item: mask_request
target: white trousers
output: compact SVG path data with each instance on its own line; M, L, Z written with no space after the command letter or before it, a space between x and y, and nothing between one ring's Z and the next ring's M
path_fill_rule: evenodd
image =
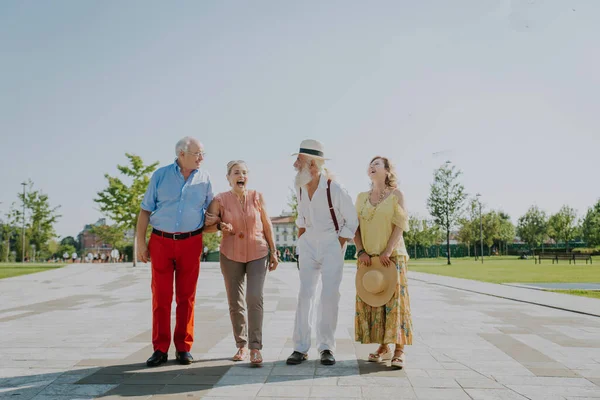
M300 237L301 244L300 251L299 266L300 288L298 298L293 336L294 350L303 353L307 353L311 346L311 335L313 324L313 317L316 310L316 337L318 351L328 350L335 351L335 332L337 327L340 296L339 288L342 281L345 249L340 246L337 236L329 234L325 235L315 234L308 231ZM321 277L322 287L320 299L315 302L315 295L319 278Z

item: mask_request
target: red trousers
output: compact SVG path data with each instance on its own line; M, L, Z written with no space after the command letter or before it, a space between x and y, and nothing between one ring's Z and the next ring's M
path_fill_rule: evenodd
M148 245L151 259L152 273L151 287L152 291L152 315L153 319L152 340L154 349L167 353L171 342L171 306L173 298L173 289L175 280L176 322L173 338L176 351L190 351L192 346L194 333L194 314L195 296L200 267L200 259L203 247L202 234L194 236L181 240L173 240L152 234Z

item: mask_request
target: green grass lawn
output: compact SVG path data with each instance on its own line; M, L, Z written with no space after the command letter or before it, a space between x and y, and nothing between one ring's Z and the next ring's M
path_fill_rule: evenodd
M600 291L580 290L550 290L550 291L559 293L563 293L567 294L580 296L600 299Z
M63 264L49 264L51 263L43 264L28 264L30 263L23 264L17 263L13 264L9 263L0 263L0 279L34 273L44 271L46 271L62 267L65 265Z
M441 275L475 280L496 283L600 283L600 264L570 264L566 261L561 261L557 264L553 264L549 261L543 261L543 264L535 264L533 260L521 260L516 257L509 258L505 257L498 259L494 257L485 259L483 265L472 258L462 258L452 260L452 265L446 265L445 259L410 259L408 267L410 271L429 273Z

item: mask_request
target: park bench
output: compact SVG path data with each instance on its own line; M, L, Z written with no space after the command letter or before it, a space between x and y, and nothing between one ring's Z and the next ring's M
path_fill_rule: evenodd
M573 253L573 262L575 265L576 261L577 260L581 260L585 261L586 264L588 264L588 260L592 265L592 256L589 254Z
M552 260L552 263L558 263L559 260L568 260L570 265L572 261L575 265L577 260L588 262L592 263L592 259L591 255L587 254L573 253L543 253L537 255L535 259L535 264L540 263L541 265L541 260Z

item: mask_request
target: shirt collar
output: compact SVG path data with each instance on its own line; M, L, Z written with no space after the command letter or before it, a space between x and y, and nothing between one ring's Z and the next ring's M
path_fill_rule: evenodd
M178 161L176 158L173 164L176 172L177 172L181 174L181 169L178 163ZM193 175L197 173L198 171L198 169L193 169L190 175Z
M326 188L327 186L327 182L328 180L324 173L320 173L319 188Z

